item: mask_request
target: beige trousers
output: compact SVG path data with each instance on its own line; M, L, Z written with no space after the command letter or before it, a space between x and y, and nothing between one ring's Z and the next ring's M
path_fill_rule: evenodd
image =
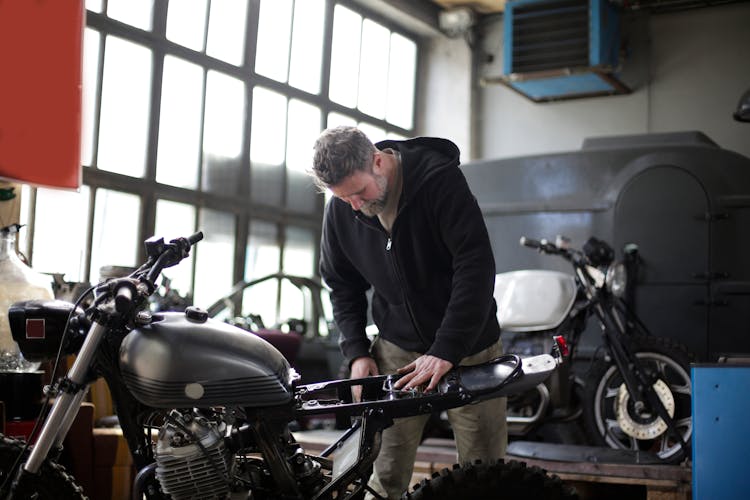
M448 410L448 417L454 433L458 455L457 459L459 463L472 462L478 459L485 461L502 458L505 454L507 443L506 398L496 398L475 404ZM428 414L414 417L397 419L392 427L387 428L383 433L380 453L374 464L373 474L368 485L379 494L390 499L397 499L409 488L417 449L420 443L424 426L429 418ZM418 358L422 354L407 351L378 337L371 348L381 374L393 373L399 368ZM499 342L478 353L461 360L460 365L472 365L487 361L502 355L502 344ZM369 492L365 499L375 498Z

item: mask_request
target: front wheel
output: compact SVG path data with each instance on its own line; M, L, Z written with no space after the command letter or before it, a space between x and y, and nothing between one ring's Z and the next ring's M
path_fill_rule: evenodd
M524 462L500 460L496 462L454 465L452 469L445 469L434 473L430 479L425 479L413 487L413 491L404 494L401 500L451 500L459 498L474 499L504 499L573 500L579 498L575 490L561 481L559 477L549 475L540 467L527 467Z
M57 500L86 500L82 488L75 483L73 479L62 466L48 460L43 463L38 475L20 484L14 493L13 498L22 499ZM13 478L8 476L15 473L11 470L24 445L19 441L0 435L0 484L5 484L8 489ZM22 461L26 460L29 454L27 449ZM2 499L7 494L7 490L3 490Z
M665 462L677 463L688 456L688 449L683 450L678 439L671 435L664 420L649 408L636 408L628 393L619 370L612 359L608 357L594 362L585 379L584 412L584 424L589 439L595 444L613 448L652 452ZM677 343L669 339L649 336L634 336L633 349L642 367L656 376L657 381L652 387L670 415L685 444L689 445L692 433L691 382L689 371L689 357L687 351Z

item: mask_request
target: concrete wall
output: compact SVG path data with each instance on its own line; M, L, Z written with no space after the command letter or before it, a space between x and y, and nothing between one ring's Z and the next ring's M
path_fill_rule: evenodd
M724 148L750 156L750 124L733 121L731 116L742 93L750 87L750 2L657 15L642 13L627 15L623 32L631 52L623 64L622 80L634 90L630 95L600 97L536 104L501 84L491 84L479 89L476 113L477 159L501 158L579 149L584 138L594 136L693 130L702 131ZM479 76L489 78L502 74L503 19L487 24L481 46L484 52L494 56L493 62L479 66Z
M417 97L421 114L417 117L418 135L443 137L448 138L455 142L461 151L461 158L464 163L472 158L471 102L472 84L472 54L467 44L462 38L450 39L438 33L424 41L423 60L420 68L423 79Z

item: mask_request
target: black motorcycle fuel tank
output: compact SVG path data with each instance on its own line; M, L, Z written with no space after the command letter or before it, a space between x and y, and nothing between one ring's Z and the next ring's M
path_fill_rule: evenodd
M152 322L129 333L121 343L119 364L126 386L141 403L157 408L198 407L229 405L248 407L278 406L291 400L294 372L282 354L268 342L245 330L208 318L205 312L191 308L186 313L168 312L154 314Z

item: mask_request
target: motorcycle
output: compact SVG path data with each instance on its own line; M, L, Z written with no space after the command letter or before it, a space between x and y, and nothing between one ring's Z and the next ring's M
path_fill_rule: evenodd
M166 242L154 237L145 242L148 261L128 276L110 279L92 288L94 299L85 311L80 306L83 296L75 303L60 301L27 301L14 304L8 312L13 335L27 359L54 359L69 354L77 354L69 371L45 391L54 401L46 415L40 415L40 432L29 439L33 446L0 435L0 498L82 499L85 493L58 462L65 437L92 382L103 376L112 394L121 428L137 471L133 486L133 498L362 499L372 465L378 453L381 433L397 418L423 414L526 391L544 381L556 370L562 358L559 346L552 353L523 358L508 354L481 365L453 368L433 391L395 389L396 374L302 385L285 357L268 342L244 330L209 318L207 311L191 306L183 312L151 312L147 305L162 270L183 260L203 233ZM403 498L416 499L449 499L461 494L477 498L524 495L536 498L577 498L574 490L543 470L517 462L494 461L453 467L425 479ZM317 455L305 452L288 427L292 420L323 413L350 416L352 424L334 443ZM363 387L359 403L344 397L356 385ZM317 395L333 390L342 397L321 399Z
M559 236L555 243L521 237L520 244L545 254L563 258L572 266L574 274L545 270L526 270L501 273L496 276L495 293L505 349L524 355L535 354L547 348L547 337L562 335L567 341L571 358L575 358L582 334L592 316L601 328L603 343L597 350L581 381L572 370L572 362L566 363L544 383L527 393L511 397L508 401L509 435L524 435L534 428L550 422L582 422L587 444L653 453L663 462L677 463L690 456L689 445L692 433L690 359L687 349L672 339L653 336L629 307L627 279L637 261L637 247L629 247L624 262L616 262L612 248L604 241L591 237L580 251L571 247L568 239Z

